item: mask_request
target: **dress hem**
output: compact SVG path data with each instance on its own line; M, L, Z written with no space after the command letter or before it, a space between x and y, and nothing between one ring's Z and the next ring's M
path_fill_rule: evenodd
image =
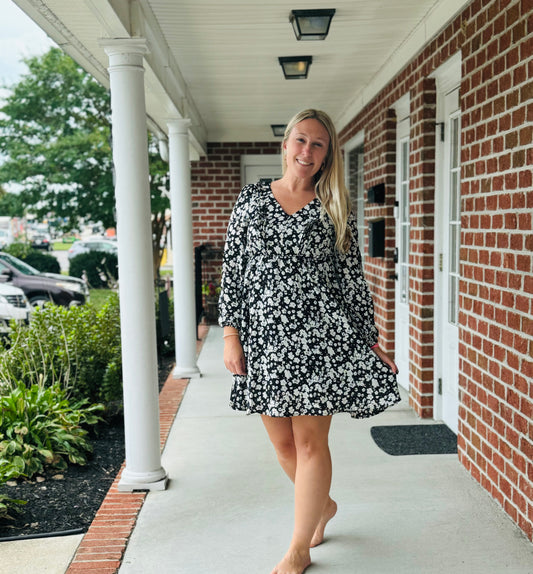
M332 416L338 414L349 414L351 418L360 419L370 418L379 414L380 414L389 408L397 404L401 401L401 397L398 397L390 401L383 405L377 405L375 409L362 411L352 411L348 409L339 408L326 411L320 414L313 414L301 412L298 412L290 414L273 414L266 409L252 408L238 405L230 401L230 408L236 411L243 412L247 415L251 415L256 414L268 416L274 418L290 418L298 416Z

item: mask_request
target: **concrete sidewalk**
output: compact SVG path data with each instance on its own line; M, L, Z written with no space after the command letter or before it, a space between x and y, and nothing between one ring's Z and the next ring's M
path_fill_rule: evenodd
M168 491L148 494L122 563L119 574L268 574L285 552L292 530L292 486L279 467L258 416L248 416L229 410L228 400L231 377L222 366L222 330L212 326L200 356L202 378L191 381L164 450L163 463L171 478ZM370 437L370 428L375 425L433 423L417 419L410 408L403 402L373 419L357 421L344 414L334 417L330 440L334 467L332 494L339 504L339 512L327 529L325 543L312 551L313 564L306 572L314 574L438 574L483 574L492 573L533 574L533 546L502 511L460 465L455 455L435 455L392 457L381 451Z

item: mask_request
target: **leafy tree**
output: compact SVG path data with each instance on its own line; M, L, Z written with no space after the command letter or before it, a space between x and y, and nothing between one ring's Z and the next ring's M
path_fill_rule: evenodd
M108 91L59 48L51 48L45 55L24 59L29 71L11 89L0 112L0 153L5 159L0 168L0 183L18 184L21 189L19 193L0 193L0 212L10 216L22 215L25 210L35 214L39 218L52 216L66 220L65 229L77 228L80 219L99 221L106 227L115 227L115 222L110 123L111 119L110 97ZM154 277L158 276L166 225L165 213L170 204L165 192L168 186L168 167L159 156L156 139L151 137L149 142L153 248L154 260Z
M108 91L58 48L52 48L42 56L25 59L28 71L12 89L1 109L0 128L0 154L7 158L0 168L0 183L18 183L22 187L18 199L40 218L52 213L57 217L66 218L68 228L76 228L80 217L102 222L107 227L114 226L112 168L110 141L110 99Z
M154 278L159 277L159 270L164 248L167 242L168 224L166 217L167 211L170 207L169 195L169 181L168 166L161 158L159 153L156 139L150 135L149 140L150 189L152 221L152 243L154 274Z

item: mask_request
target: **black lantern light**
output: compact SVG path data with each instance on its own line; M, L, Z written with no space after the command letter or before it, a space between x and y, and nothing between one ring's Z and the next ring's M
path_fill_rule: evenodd
M289 19L293 27L297 40L324 40L328 34L332 18L336 11L335 9L312 9L308 10L291 10Z
M274 136L277 137L283 137L287 126L286 124L271 124L271 128Z
M279 62L282 67L285 79L306 79L309 71L309 67L312 62L312 56L294 56L290 57L279 57Z

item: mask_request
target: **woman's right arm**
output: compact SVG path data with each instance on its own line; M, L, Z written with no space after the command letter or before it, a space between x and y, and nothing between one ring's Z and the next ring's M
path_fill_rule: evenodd
M245 186L239 196L233 210L228 227L224 252L221 287L219 302L219 323L224 329L224 360L226 368L235 374L245 375L245 360L239 334L242 324L243 278L246 262L246 247L251 191L252 186Z

